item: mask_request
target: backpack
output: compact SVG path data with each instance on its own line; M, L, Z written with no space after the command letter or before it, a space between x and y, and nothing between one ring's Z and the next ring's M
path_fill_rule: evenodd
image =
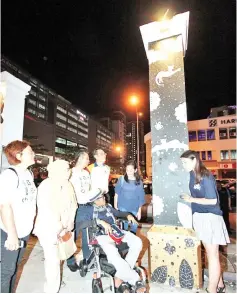
M10 167L8 169L13 171L16 175L18 180L17 185L17 189L19 186L19 176L17 172L14 168ZM32 171L29 170L29 171L31 174L33 178L33 174Z
M19 185L19 177L17 171L13 168L9 167L11 168L8 168L8 169L13 171L16 175L18 180L17 187L18 189Z

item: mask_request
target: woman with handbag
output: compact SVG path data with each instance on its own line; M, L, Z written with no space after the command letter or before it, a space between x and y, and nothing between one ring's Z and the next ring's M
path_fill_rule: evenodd
M49 164L47 168L49 173L48 178L41 183L38 189L38 193L37 204L38 212L35 225L34 234L38 236L40 244L43 247L45 260L45 271L46 281L44 289L45 293L58 293L60 286L60 260L65 260L73 254L76 250L74 239L71 232L74 228L74 221L77 205L73 187L69 180L70 172L69 163L64 160L58 160Z

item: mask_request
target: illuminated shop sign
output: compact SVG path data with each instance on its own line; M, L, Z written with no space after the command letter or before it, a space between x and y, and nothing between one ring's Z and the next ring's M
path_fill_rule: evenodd
M230 124L235 124L237 121L237 119L235 118L231 118L233 119L221 119L219 122L221 125ZM217 119L210 119L209 122L209 127L214 127L218 126L218 121Z
M224 119L226 120L221 120L221 124L233 124L237 122L237 119Z

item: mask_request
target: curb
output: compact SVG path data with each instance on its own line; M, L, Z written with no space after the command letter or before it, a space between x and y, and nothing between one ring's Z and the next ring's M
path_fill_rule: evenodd
M223 279L230 282L236 282L236 272L223 272ZM206 269L204 269L204 274L208 277L209 277L208 272L208 270Z

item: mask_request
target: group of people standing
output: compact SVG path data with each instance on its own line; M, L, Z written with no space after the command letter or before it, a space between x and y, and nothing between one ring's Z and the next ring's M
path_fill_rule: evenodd
M110 169L105 163L107 154L101 149L96 149L93 154L96 163L89 165L89 154L85 151L80 151L75 162L75 166L71 170L68 162L64 160L56 160L47 166L48 177L41 182L37 189L34 183L34 177L28 168L34 163L34 152L26 141L13 141L4 148L10 167L3 172L0 177L0 213L1 243L2 258L1 263L1 292L6 293L13 292L18 265L21 261L26 245L31 233L37 236L44 252L46 281L44 287L45 292L57 293L60 288L60 260L58 254L58 240L68 232L74 232L76 242L82 229L82 246L83 258L87 259L90 253L87 241L87 230L81 226L82 221L81 216L88 214L88 208L92 203L100 201L101 195L107 195ZM133 214L139 221L141 217L141 207L144 203L144 190L134 162L128 162L125 176L120 179L117 186L114 206L124 212L129 221L133 224L132 230L136 233L137 223L134 217L127 216ZM77 255L70 257L66 262L71 271L77 271L79 262ZM134 242L138 244L136 251L140 248L140 244L136 238ZM101 226L106 226L107 230L111 229L101 221Z
M108 261L114 264L117 271L117 287L124 293L129 289L124 281L134 285L137 293L145 292L145 288L133 268L142 246L141 240L135 235L138 223L141 218L141 208L145 201L143 186L135 162L129 161L126 165L126 175L121 176L115 188L114 208L108 206L105 202L105 196L108 191L108 185L110 170L106 163L106 153L100 149L94 150L95 163L89 165L89 157L86 151L79 152L75 165L71 170L68 162L64 160L56 160L48 165L48 178L42 181L37 190L34 183L34 178L28 168L34 164L34 152L26 141L13 141L3 149L10 165L0 176L0 217L1 239L1 293L8 293L14 291L17 268L23 256L28 239L32 232L37 236L44 252L46 281L44 291L56 293L60 290L60 259L58 255L58 240L68 232L75 231L75 241L82 229L82 249L84 258L88 258L90 253L87 242L87 226L96 221L96 225L103 227L105 233L97 236L97 240L107 255ZM202 242L207 253L209 272L209 282L206 292L221 293L225 292L225 287L221 273L219 257L219 245L225 245L230 242L220 207L218 192L214 178L201 161L196 151L188 150L181 155L181 159L184 169L190 173L189 189L191 195L187 194L182 195L183 200L191 203L193 218L193 227L198 237ZM125 231L128 226L127 220L132 223L131 232L125 232L125 239L129 244L130 250L126 260L122 260L107 233L111 232L111 226L115 221L115 216L121 216L125 218ZM78 256L71 256L66 262L71 271L78 271ZM97 218L93 219L96 211Z

